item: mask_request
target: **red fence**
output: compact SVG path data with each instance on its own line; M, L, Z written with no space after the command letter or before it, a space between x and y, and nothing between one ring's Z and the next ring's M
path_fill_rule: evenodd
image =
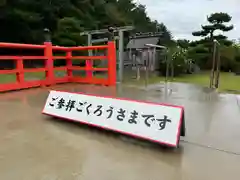
M0 56L0 61L5 60L12 60L16 61L16 68L12 70L0 70L0 74L16 74L16 82L10 83L0 84L0 92L36 87L43 86L47 86L56 84L61 83L73 82L95 84L103 85L112 86L116 85L116 58L115 43L109 41L107 45L97 46L92 46L68 47L52 46L52 43L47 42L43 45L22 44L10 43L0 43L0 48L25 49L29 50L32 49L39 49L44 51L44 56ZM100 50L98 49L107 50L107 54L104 56L73 56L72 53L73 51L94 50ZM27 72L45 72L45 79L42 80L26 81L23 74ZM25 60L42 60L45 62L43 68L24 68L23 61ZM92 62L96 60L103 60L108 62L106 68L94 68ZM107 72L107 78L98 78L93 76L91 73L95 71L103 71ZM87 61L85 67L73 66L72 59L83 60ZM54 60L65 59L66 61L66 66L54 67ZM87 72L85 77L73 76L73 70L82 70ZM65 77L57 77L53 74L55 70L62 70L67 72ZM53 56L53 51L63 51L66 53L65 56Z

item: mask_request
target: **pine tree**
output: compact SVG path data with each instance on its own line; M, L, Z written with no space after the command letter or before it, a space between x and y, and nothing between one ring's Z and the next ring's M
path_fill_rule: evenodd
M194 35L192 36L199 36L203 37L211 42L215 39L224 43L228 43L230 41L227 41L227 37L222 35L215 35L213 34L217 31L227 32L233 29L234 28L232 24L228 26L223 23L228 23L231 21L232 17L226 13L219 12L221 13L214 13L210 15L207 19L209 23L209 25L202 25L202 30L191 33Z

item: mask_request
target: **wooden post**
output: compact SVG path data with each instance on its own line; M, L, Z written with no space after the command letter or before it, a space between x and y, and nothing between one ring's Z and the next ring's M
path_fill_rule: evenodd
M108 85L111 86L115 86L116 84L116 53L115 42L113 41L109 41L108 44L108 56L107 54L108 58Z
M52 43L50 42L46 42L44 43L45 45L44 54L46 58L45 62L46 74L46 85L50 85L54 84L54 71L53 67L54 69L53 58L52 47Z
M93 63L92 62L94 61L90 60L86 60L86 71L87 69L86 74L87 77L86 78L90 81L93 77L93 73L92 69L93 67Z
M175 74L174 69L174 61L172 57L171 62L171 78L173 81L174 77L174 72Z
M215 71L216 57L216 43L214 40L213 58L212 61L212 68L210 78L210 88L214 87L213 86L215 76L213 75L215 75Z
M72 52L71 51L67 51L66 55L66 59L67 71L68 81L71 81L72 77L73 79L72 66Z
M92 79L93 75L93 71L89 70L93 68L93 60L89 59L91 60L86 60L86 77L88 80L89 81ZM92 35L90 34L88 34L88 46L92 46ZM93 56L93 50L88 50L88 56Z
M151 52L149 47L147 50L147 55L146 59L145 63L146 61L145 66L145 88L147 88L148 87L149 75L150 59L151 57L150 58Z
M22 60L19 56L17 60L16 59L17 63L17 71L19 72L16 73L17 81L20 85L21 84L24 82L24 73L23 58Z
M120 30L119 33L119 37L118 44L119 42L118 49L119 49L118 56L119 57L118 60L118 78L119 82L122 82L123 78L123 74L124 62L124 56L123 58L124 50L124 34L122 30Z
M91 60L86 60L86 67L90 69L92 69L93 65L93 60L89 59ZM86 75L88 79L92 79L93 75L93 71L88 71L87 70ZM88 34L88 46L92 46L92 35L90 34ZM93 51L92 50L88 50L88 54L89 56L93 56Z
M221 63L220 50L220 46L218 46L217 51L217 66L216 75L215 84L215 88L218 88L219 86L220 71L221 67Z
M168 82L169 74L169 61L171 57L169 55L169 51L168 50L164 53L167 53L165 55L166 67L166 71L165 82Z

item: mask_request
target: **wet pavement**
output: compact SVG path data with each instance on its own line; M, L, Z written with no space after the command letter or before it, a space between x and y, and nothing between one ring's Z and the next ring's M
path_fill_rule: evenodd
M158 145L103 131L78 124L49 118L40 114L48 94L48 89L33 89L1 94L0 99L0 180L104 180L157 180L161 179L168 180L215 180L238 179L240 175L240 96L228 94L218 94L198 86L183 84L154 85L147 88L123 86L112 88L88 85L66 84L50 88L57 90L62 90L128 98L156 102L162 102L185 106L186 136L180 140L180 149L167 149Z

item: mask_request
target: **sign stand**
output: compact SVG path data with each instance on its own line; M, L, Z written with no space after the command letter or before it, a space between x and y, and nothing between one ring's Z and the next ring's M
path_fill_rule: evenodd
M181 132L180 136L184 136L182 137L186 136L186 132L185 119L185 113L182 114L182 119Z
M170 147L179 147L180 136L185 136L185 129L184 108L180 106L153 103L140 101L136 101L124 99L83 94L57 91L50 91L44 107L42 113L47 115L81 123L130 136L137 138L146 140Z

